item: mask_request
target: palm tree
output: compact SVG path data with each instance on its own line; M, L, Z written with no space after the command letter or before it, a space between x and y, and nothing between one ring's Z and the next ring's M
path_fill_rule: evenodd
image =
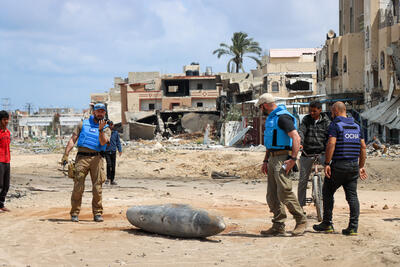
M258 65L261 65L261 62L258 57L252 56L244 56L245 54L252 53L258 55L256 56L261 56L262 50L259 46L259 42L253 41L253 38L248 38L248 34L241 32L234 32L232 39L232 45L228 45L224 43L221 43L219 48L214 51L213 50L213 54L217 54L218 59L223 55L227 55L234 56L228 61L227 68L227 72L233 72L233 67L235 66L236 73L238 73L240 68L244 73L243 62L243 57L247 57L252 59L256 61Z

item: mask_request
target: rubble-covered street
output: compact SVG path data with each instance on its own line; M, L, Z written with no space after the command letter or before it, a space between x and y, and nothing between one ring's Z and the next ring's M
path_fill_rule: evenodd
M194 140L135 141L125 145L123 155L117 158L117 186L105 185L103 191L104 223L98 225L92 221L91 208L91 179L87 177L80 224L69 222L70 196L73 181L57 170L61 154L46 149L38 151L36 147L50 147L44 142L29 146L13 145L12 164L12 183L8 205L12 212L0 214L0 227L9 234L0 243L0 266L40 266L59 265L82 266L121 266L140 265L153 266L166 265L165 256L169 258L168 265L188 265L193 262L199 265L254 265L262 262L266 265L307 266L321 262L331 266L394 266L400 263L400 238L395 233L399 231L400 205L400 179L396 172L398 147L389 149L389 155L384 157L371 154L367 162L367 169L370 176L367 181L359 183L359 194L361 209L359 237L346 238L339 234L318 234L312 231L312 224L317 223L314 206L307 206L308 230L303 237L281 237L267 238L259 236L259 231L270 226L271 215L265 202L266 182L259 169L264 153L261 148L224 148L199 144ZM130 225L125 216L126 209L135 204L185 203L223 215L227 228L221 234L205 239L176 239L143 232ZM343 191L337 193L334 214L335 227L338 233L347 226L348 210ZM211 179L212 172L228 174L232 179ZM294 219L287 222L288 231L294 228ZM290 255L282 252L291 249Z

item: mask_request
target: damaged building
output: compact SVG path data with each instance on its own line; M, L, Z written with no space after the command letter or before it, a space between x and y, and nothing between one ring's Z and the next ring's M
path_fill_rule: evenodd
M270 93L276 97L284 98L298 96L308 96L317 94L317 87L316 58L317 48L296 48L294 49L269 49L269 55L263 58L263 65L261 69L263 74L263 86L266 92Z
M54 135L59 136L72 134L73 129L78 123L82 121L83 117L83 113L78 113L70 108L40 108L38 113L34 115L29 115L28 113L20 112L16 112L15 116L16 116L18 126L14 136L19 138L38 137L45 137Z
M191 64L183 67L183 73L161 75L159 72L130 72L127 79L116 78L114 92L119 92L120 102L120 111L117 113L121 118L115 122L121 122L124 129L124 139L140 138L149 139L153 137L156 130L164 134L170 135L182 131L180 120L188 113L193 113L209 114L214 116L218 114L216 104L217 100L220 95L221 88L217 84L217 77L213 75L210 67L207 67L204 73L200 73L200 65L196 63Z
M367 111L377 106L381 107L373 109L377 112L385 109L381 106L386 106L387 110L396 110L397 101L391 102L393 98L399 97L400 89L399 85L400 69L400 56L399 49L400 33L399 0L339 0L339 37L331 30L327 35L327 40L321 51L317 52L317 69L318 89L320 93L326 93L329 99L340 99L347 102L354 110L353 114L365 130L368 138L375 135L380 137L386 142L398 142L400 128L392 121L385 121L377 120L370 116L374 113ZM364 111L361 115L362 121L359 117L358 113ZM391 120L392 116L386 119Z

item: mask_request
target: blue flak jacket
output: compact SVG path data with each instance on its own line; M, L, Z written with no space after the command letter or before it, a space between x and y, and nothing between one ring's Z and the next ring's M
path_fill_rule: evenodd
M295 117L288 111L284 105L279 105L276 109L271 112L268 116L265 123L264 140L264 144L268 150L272 149L277 150L281 150L286 149L288 150L292 148L292 140L285 131L278 126L278 122L279 116L284 115L288 115L293 118L295 128L297 131L297 121Z
M100 144L99 137L99 124L94 122L94 116L90 116L89 119L83 120L82 128L79 137L77 145L79 147L85 147L99 152L101 151L105 151L106 147L106 145L101 146ZM103 129L103 130L107 128L108 126L107 124Z

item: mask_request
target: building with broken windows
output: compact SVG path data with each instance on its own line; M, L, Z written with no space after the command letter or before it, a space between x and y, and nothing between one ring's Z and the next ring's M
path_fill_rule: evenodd
M321 51L317 52L317 68L318 92L327 94L329 99L343 99L353 107L355 111L361 111L371 109L379 105L379 110L397 110L394 106L398 101L390 101L400 95L399 79L400 75L400 33L399 0L339 0L339 37L333 32L328 33L326 42ZM360 116L368 121L360 122L370 137L376 135L388 142L398 142L400 126L393 122L393 116L382 121L370 116L375 112L368 112ZM382 105L387 107L382 109Z
M123 80L117 81L116 87L120 88L122 120L124 122L124 112L136 113L144 112L184 110L201 111L216 111L216 101L220 94L220 88L217 88L216 76L211 73L200 73L200 66L196 64L184 66L184 72L177 74L168 74L162 75L158 72L130 72L128 78Z
M247 101L257 98L262 93L263 87L263 80L262 73L259 69L257 70L252 70L248 73L218 73L217 78L217 83L221 85L222 89L221 93L224 97L227 102L233 104L241 103Z
M280 97L285 98L289 97L315 95L317 92L316 75L316 52L319 50L315 48L301 48L297 49L269 49L269 55L264 57L263 60L264 64L261 69L263 74L263 86L266 92L270 93L276 97Z
M118 77L114 79L114 86L108 93L97 93L91 95L91 102L105 102L107 105L109 118L114 121L117 125L120 124L124 130L124 139L141 138L149 139L153 136L156 128L162 133L169 130L172 132L180 131L180 120L186 114L192 112L214 115L218 113L216 104L217 100L220 95L221 87L217 82L217 76L213 74L211 68L207 67L205 72L200 72L200 66L197 62L190 65L184 66L182 73L171 74L166 74L162 75L158 72L129 72L128 77L124 78ZM143 135L136 136L141 131Z

